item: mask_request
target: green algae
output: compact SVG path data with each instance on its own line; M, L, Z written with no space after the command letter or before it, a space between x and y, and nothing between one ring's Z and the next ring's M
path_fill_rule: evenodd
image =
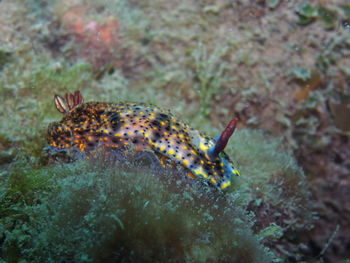
M336 8L335 7L331 8L325 4L317 6L309 2L302 2L296 6L296 12L299 18L298 23L301 25L307 25L317 20L321 21L325 29L330 30L335 29L337 23L342 15L339 9L343 10L346 17L346 6L340 6Z
M295 67L291 72L291 76L298 80L305 81L309 80L311 77L311 70L303 67Z
M2 234L5 238L1 251L3 259L9 262L20 260L53 262L72 259L76 262L110 262L123 260L132 261L138 260L160 262L170 258L175 262L186 258L188 262L197 262L217 259L244 262L269 262L268 254L257 241L249 228L251 224L242 209L235 205L236 195L223 197L215 194L209 189L174 184L172 179L166 175L156 174L147 168L141 172L135 164L131 166L114 162L108 165L100 159L96 161L81 161L71 164L50 166L50 169L44 168L36 172L23 170L20 179L17 171L8 175L9 181L5 184L7 189L15 188L16 192L4 191L1 202L1 211L13 211L0 219L5 229ZM8 200L18 195L24 197L16 202ZM31 203L27 198L31 196L33 190L36 194ZM14 185L13 180L21 181ZM15 219L17 224L11 226ZM32 178L40 178L43 182ZM98 243L90 242L98 239ZM159 183L159 177L163 183Z
M11 52L6 51L4 50L0 50L0 71L2 70L3 66L7 63L11 61L11 56L12 56Z
M299 4L298 4L296 8L296 12L298 13L300 17L300 21L298 21L302 24L306 24L312 21L312 19L317 17L318 16L318 12L316 7L312 4L308 2L303 2Z
M206 115L210 113L211 109L210 105L214 94L218 95L222 84L227 78L224 72L228 69L228 64L222 61L222 57L226 54L227 48L218 47L214 49L210 55L209 55L206 47L201 43L200 43L196 49L192 52L192 56L194 60L194 76L196 80L196 84L201 105L201 114Z

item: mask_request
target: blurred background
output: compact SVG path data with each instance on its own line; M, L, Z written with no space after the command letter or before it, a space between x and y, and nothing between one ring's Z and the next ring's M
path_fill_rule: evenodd
M202 0L154 1L138 0L0 0L0 181L1 185L0 232L0 261L16 262L33 259L22 249L30 247L28 240L34 238L29 230L22 227L30 221L28 215L23 216L24 207L33 206L45 182L38 179L38 173L48 174L51 169L43 152L48 123L62 119L53 104L53 95L80 90L87 101L130 101L151 103L170 110L189 125L214 137L218 134L233 116L239 117L238 131L226 150L237 163L242 176L238 185L242 210L250 213L252 235L271 253L270 260L276 262L350 262L350 3L346 0L236 0ZM188 262L217 261L206 257ZM82 257L71 262L87 262L92 259ZM250 262L242 260L226 260L220 262Z

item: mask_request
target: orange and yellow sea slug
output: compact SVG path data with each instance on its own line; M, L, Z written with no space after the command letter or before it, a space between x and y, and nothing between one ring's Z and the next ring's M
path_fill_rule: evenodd
M131 147L135 150L150 149L161 159L168 158L181 165L189 171L188 176L195 178L202 178L220 189L228 189L231 184L232 175L239 175L232 162L223 150L236 127L237 119L232 120L217 139L212 139L178 120L168 112L154 106L146 104L126 103L83 102L83 98L78 90L73 94L66 94L64 98L56 94L54 100L57 110L64 114L63 119L59 122L50 123L48 130L48 143L54 149L64 149L73 148L83 152L88 152L100 145L106 148L120 148Z

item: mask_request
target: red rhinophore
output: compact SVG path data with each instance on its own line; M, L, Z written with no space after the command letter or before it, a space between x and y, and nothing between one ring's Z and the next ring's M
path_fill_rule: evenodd
M80 92L81 91L74 91L76 92L73 94L68 93L64 95L65 99L58 95L55 95L54 98L55 105L57 110L62 113L67 113L75 107L83 103L83 98Z
M231 137L235 129L238 122L238 120L237 118L233 118L221 134L215 145L215 147L212 153L212 157L215 158L218 156L218 155L226 146L230 137Z

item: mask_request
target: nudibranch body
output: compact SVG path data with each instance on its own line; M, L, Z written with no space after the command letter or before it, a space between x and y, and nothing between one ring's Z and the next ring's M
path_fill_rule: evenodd
M55 106L64 116L60 122L50 123L48 131L48 142L51 147L58 149L76 148L83 152L88 152L100 145L110 148L132 147L136 152L145 149L150 149L163 160L163 158L169 158L187 169L191 178L203 178L213 185L221 189L227 189L231 184L231 175L239 175L226 153L222 152L235 128L238 119L232 120L218 139L213 139L179 121L170 113L152 105L131 103L113 103L93 102L83 103L83 99L79 91L72 94L66 94L65 98L55 95Z

